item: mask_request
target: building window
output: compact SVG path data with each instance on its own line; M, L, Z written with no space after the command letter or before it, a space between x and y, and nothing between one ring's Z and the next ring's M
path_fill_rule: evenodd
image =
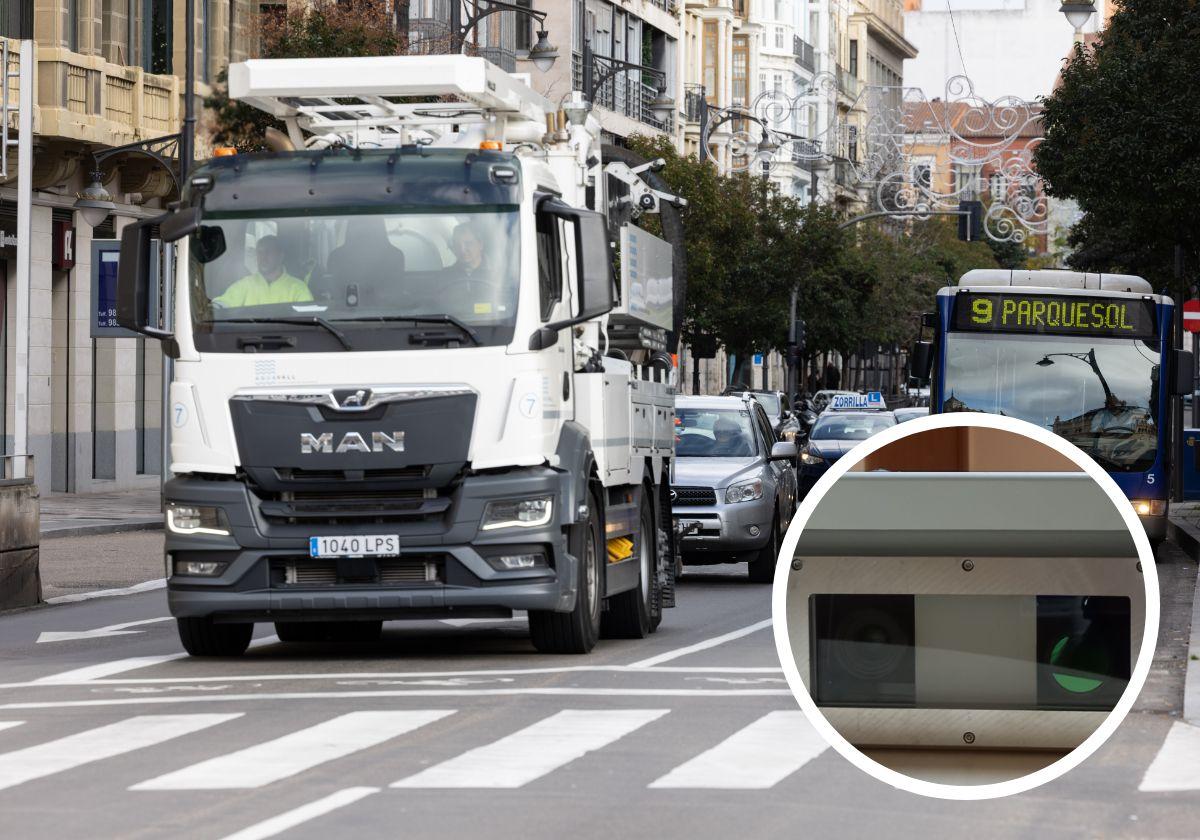
M993 201L1002 202L1006 199L1008 186L1006 176L1002 173L998 172L991 175L989 189Z
M784 27L774 27L774 45L776 49L784 49L785 43L785 31Z
M201 79L205 82L210 81L211 43L211 35L210 0L199 0L200 11L201 41L200 72Z
M705 21L703 31L703 45L702 50L703 74L702 78L706 97L710 103L715 102L718 94L719 63L718 58L719 52L718 21Z
M67 41L67 46L70 51L75 52L79 52L80 4L81 0L68 0Z
M748 39L744 36L735 36L733 40L732 55L732 83L731 100L733 104L744 106L748 103L748 65Z
M515 47L517 51L528 52L532 45L532 19L524 16L516 16L516 23ZM532 0L515 0L514 5L528 9L532 8Z
M858 53L858 41L852 38L849 43L849 71L851 75L857 77L859 60Z
M143 11L143 35L142 68L148 72L158 74L170 74L172 70L173 29L172 24L172 5L170 0L144 0Z

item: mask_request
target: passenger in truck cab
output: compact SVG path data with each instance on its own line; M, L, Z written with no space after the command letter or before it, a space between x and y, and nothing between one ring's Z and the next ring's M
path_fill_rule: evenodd
M451 235L451 248L457 261L447 269L451 276L447 292L458 300L453 302L466 306L468 313L475 315L487 315L507 311L507 303L503 298L497 273L488 253L484 238L474 223L466 221L455 227Z
M284 252L278 236L268 235L258 239L255 246L255 252L258 271L235 282L222 294L212 300L219 307L233 308L285 303L311 301L312 297L306 282L287 273L284 267Z

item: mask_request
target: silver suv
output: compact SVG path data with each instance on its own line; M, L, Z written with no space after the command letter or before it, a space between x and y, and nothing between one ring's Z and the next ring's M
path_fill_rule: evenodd
M771 425L762 407L751 397L720 397L682 396L676 398L676 456L673 464L672 511L680 538L680 553L684 564L748 562L751 581L772 582L781 539L797 507L797 479L793 465L798 453L793 442L777 442Z

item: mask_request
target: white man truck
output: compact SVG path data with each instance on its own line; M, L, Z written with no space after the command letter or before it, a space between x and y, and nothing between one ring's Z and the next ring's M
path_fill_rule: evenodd
M669 247L637 228L612 222L611 205L651 212L674 198L648 188L626 164L602 162L599 125L575 96L565 111L480 57L436 56L255 60L230 67L229 94L278 118L287 131L268 130L269 152L216 156L192 171L170 213L129 226L122 235L118 312L121 325L161 340L174 365L169 395L171 479L165 484L167 592L183 646L192 655L238 655L247 648L255 622L272 622L281 641L373 640L387 619L503 618L526 610L533 644L542 652L587 653L601 636L640 638L654 631L674 597L674 551L667 486L674 441L673 368L660 346L673 310ZM155 308L163 291L150 283L158 240L174 280L174 305ZM621 241L622 283L615 279L612 245ZM626 185L618 202L607 193L611 179Z

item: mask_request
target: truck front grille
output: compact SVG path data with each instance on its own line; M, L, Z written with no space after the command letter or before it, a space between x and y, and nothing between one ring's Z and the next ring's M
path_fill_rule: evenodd
M676 486L671 489L672 506L676 507L687 506L711 506L716 504L716 494L714 489L705 487Z
M423 556L412 558L383 558L374 562L375 572L371 577L342 578L337 559L292 558L271 561L272 585L285 587L390 586L441 582L443 578L443 559L438 556Z

